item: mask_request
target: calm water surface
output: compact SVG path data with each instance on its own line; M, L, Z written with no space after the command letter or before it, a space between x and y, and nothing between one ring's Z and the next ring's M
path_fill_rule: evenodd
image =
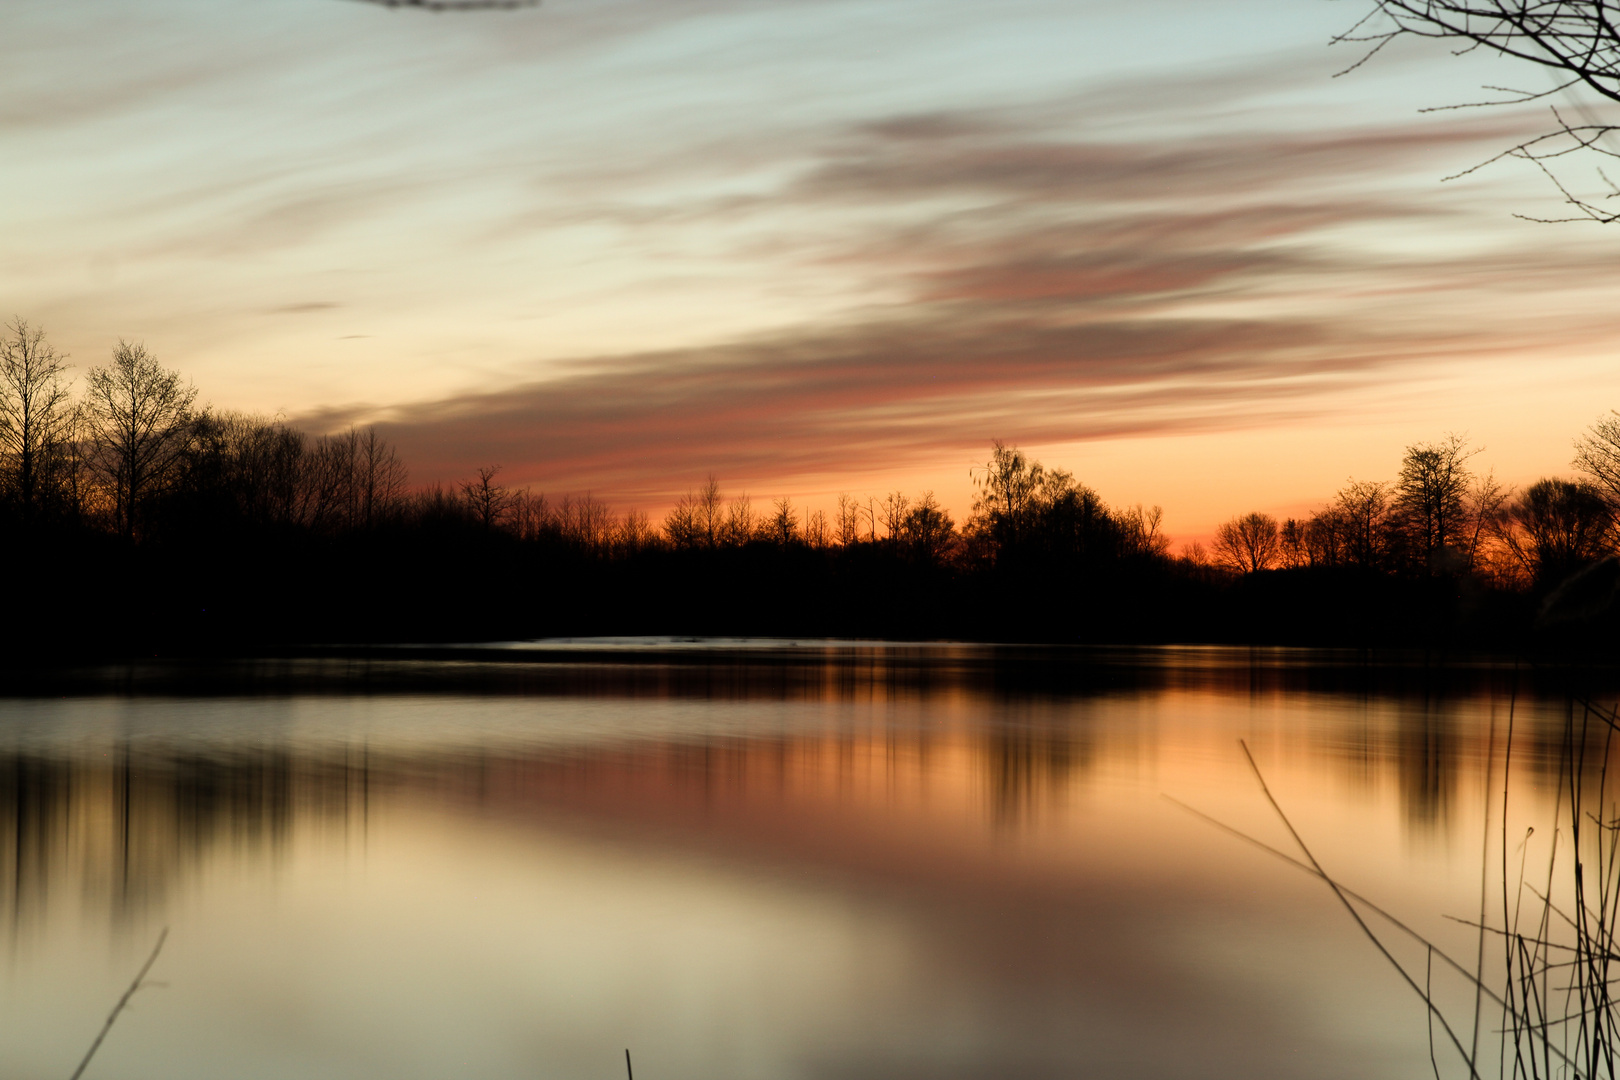
M1513 814L1534 819L1555 786L1535 739L1564 721L1566 702L1500 667L1365 666L1356 656L1191 649L1062 653L958 647L708 645L660 648L628 643L366 661L311 660L202 671L156 668L103 673L88 686L0 704L0 1075L66 1078L162 927L171 930L153 977L98 1053L87 1078L621 1078L628 1046L639 1078L1408 1077L1430 1075L1424 1012L1320 882L1178 807L1167 795L1282 848L1290 845L1238 747L1245 739L1282 805L1328 870L1462 955L1473 955L1474 933L1444 915L1478 917L1482 856L1500 826L1501 749L1511 700L1520 741Z

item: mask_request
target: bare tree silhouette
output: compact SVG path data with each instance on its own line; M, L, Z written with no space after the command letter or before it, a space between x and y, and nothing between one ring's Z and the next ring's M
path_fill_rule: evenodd
M355 523L369 528L394 515L404 496L407 478L406 468L395 449L380 437L374 428L369 428L363 433L350 432L348 436L354 449L355 481L352 491L354 501L353 518Z
M38 504L41 475L68 434L74 417L66 377L66 358L57 354L45 337L43 330L17 317L4 326L0 342L0 446L14 475L17 494L25 517L31 517Z
M1433 571L1463 556L1468 530L1467 497L1474 478L1466 463L1479 452L1479 448L1468 448L1466 437L1452 433L1435 443L1413 445L1407 448L1395 489L1394 509L1399 516L1411 554L1421 567Z
M1308 536L1308 523L1291 517L1281 523L1279 535L1279 559L1282 567L1286 569L1295 569L1310 566Z
M720 539L722 544L729 547L740 547L754 539L760 523L752 508L751 500L747 493L741 493L731 499L726 508L725 518L720 531Z
M863 512L859 501L845 493L839 493L835 522L835 535L840 546L850 547L859 542L862 516Z
M899 526L899 536L920 561L931 564L938 562L952 541L955 524L930 489L924 492L905 512Z
M898 548L901 541L911 503L908 497L899 491L894 491L885 496L878 505L880 517L885 528L890 547Z
M1620 412L1611 411L1608 415L1597 419L1575 443L1575 455L1572 464L1603 492L1613 511L1620 514Z
M977 488L973 509L975 514L984 516L996 531L1007 539L1016 542L1022 524L1032 503L1036 500L1045 479L1045 471L1038 462L1032 462L1018 449L997 440L993 443L991 460L970 470L970 475Z
M1162 531L1163 509L1157 505L1145 508L1140 503L1131 508L1116 512L1115 516L1121 528L1124 549L1135 555L1162 556L1168 553L1172 540Z
M1501 535L1513 558L1540 584L1554 583L1601 558L1610 547L1609 534L1615 520L1602 492L1587 482L1545 478L1530 486L1509 510Z
M1377 569L1387 565L1391 544L1390 528L1393 503L1389 485L1381 481L1351 481L1336 496L1330 511L1321 518L1324 530L1333 529L1337 533L1330 542L1342 560L1366 569Z
M1275 518L1257 511L1228 520L1217 529L1214 548L1217 560L1240 573L1254 572L1270 568L1277 562L1280 545L1279 528Z
M723 503L717 478L711 474L702 488L695 492L689 490L666 516L663 527L666 538L675 548L713 548L719 545L724 522Z
M513 501L513 495L510 489L493 481L501 468L500 464L482 467L477 470L477 478L461 482L460 490L475 519L487 530L492 530L503 521Z
M832 541L832 530L825 511L817 510L809 514L806 519L803 532L805 541L812 548L818 550L824 550L829 547Z
M139 516L150 496L175 476L191 443L192 408L197 391L175 371L163 368L142 344L120 341L108 366L93 368L87 373L86 405L93 446L93 466L111 491L113 516L121 534L128 540L137 536Z
M617 524L613 539L614 548L621 556L634 556L655 546L657 542L657 534L653 529L646 514L639 510L632 509L628 511Z
M783 497L774 501L772 514L766 524L766 528L772 540L782 547L801 539L798 514L788 497Z
M565 495L552 518L556 534L565 542L581 550L600 552L610 548L619 527L607 505L587 492L580 496Z

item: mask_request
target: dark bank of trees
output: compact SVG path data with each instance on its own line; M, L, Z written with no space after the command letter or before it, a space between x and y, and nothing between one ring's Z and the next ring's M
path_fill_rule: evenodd
M1620 421L1620 415L1601 420L1576 442L1578 479L1545 478L1518 492L1468 468L1475 453L1459 435L1407 448L1397 479L1392 482L1351 481L1319 510L1304 518L1277 519L1257 511L1232 519L1219 527L1212 560L1232 572L1249 573L1269 570L1348 569L1416 580L1472 581L1476 585L1505 591L1544 590L1615 551L1620 540Z
M1549 478L1515 493L1470 468L1475 454L1459 436L1408 448L1394 481L1350 483L1314 514L1280 521L1256 510L1223 524L1208 551L1194 543L1173 554L1158 508L1110 506L1078 479L998 442L974 473L975 501L960 522L930 492L842 497L826 511L725 492L715 477L685 494L661 521L615 511L591 495L554 497L507 485L493 463L453 486L412 487L401 457L372 429L312 437L279 421L198 407L196 390L139 344L122 343L73 390L67 365L37 328L15 319L0 337L0 558L9 569L3 643L13 654L244 649L318 642L449 641L583 634L705 634L1087 641L1265 641L1355 644L1512 644L1527 634L1539 601L1570 575L1611 553L1620 539L1620 415L1598 423L1578 444L1577 479Z
M1574 478L1549 477L1516 492L1470 465L1479 451L1458 434L1407 448L1394 481L1351 481L1318 510L1305 517L1281 520L1253 511L1220 525L1210 561L1237 578L1225 606L1246 616L1248 636L1267 636L1256 619L1294 618L1314 626L1307 638L1333 639L1323 620L1338 620L1347 636L1375 641L1400 639L1503 645L1522 644L1536 634L1607 641L1616 599L1605 576L1580 576L1620 551L1620 413L1597 422L1575 442ZM1248 595L1267 597L1258 607L1237 601Z

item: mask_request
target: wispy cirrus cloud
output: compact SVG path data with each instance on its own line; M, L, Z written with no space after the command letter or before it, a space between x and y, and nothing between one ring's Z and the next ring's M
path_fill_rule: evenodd
M865 124L834 137L776 189L713 210L777 221L795 212L826 231L807 256L871 286L874 299L830 318L712 345L572 359L530 383L391 410L381 418L425 479L452 479L480 461L502 461L514 479L658 503L713 471L750 485L856 472L893 461L961 458L998 437L1033 443L1233 429L1326 415L1340 391L1544 343L1545 328L1527 326L1487 269L1511 264L1518 297L1560 289L1593 266L1591 253L1501 250L1491 259L1445 247L1445 229L1469 208L1428 192L1364 190L1346 178L1478 153L1520 130L1517 116L1397 129L1130 142L1087 141L1018 117L974 113L907 116ZM1343 242L1346 231L1396 241L1426 229L1436 237L1430 251ZM1596 338L1602 318L1570 318L1556 329L1568 342ZM1446 292L1451 315L1414 317L1411 297ZM379 417L377 411L355 407L309 417L320 426Z

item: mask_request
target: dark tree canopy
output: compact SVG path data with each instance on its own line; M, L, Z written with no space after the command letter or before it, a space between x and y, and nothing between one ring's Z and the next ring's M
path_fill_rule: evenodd
M141 343L119 342L108 365L92 368L87 374L86 412L96 451L91 464L105 479L114 496L114 510L121 531L127 539L136 536L146 503L177 474L194 437L192 408L197 393L177 372L162 367Z
M1478 450L1470 449L1462 435L1450 434L1439 442L1409 446L1402 462L1395 490L1394 509L1404 518L1405 534L1419 565L1434 569L1438 561L1455 554L1462 545L1468 531L1467 497L1474 478L1466 463Z
M1251 573L1271 568L1277 562L1281 549L1281 536L1278 524L1270 515L1252 512L1232 519L1218 527L1215 539L1215 552L1218 559L1229 568L1239 573Z
M25 514L34 513L53 470L58 471L66 455L61 451L73 438L76 419L67 382L67 359L56 353L41 329L18 317L0 328L0 451L11 466L7 480L18 496Z
M1514 504L1509 512L1519 528L1508 534L1514 554L1539 583L1552 584L1599 560L1608 552L1613 515L1602 493L1589 483L1552 478L1535 482Z

